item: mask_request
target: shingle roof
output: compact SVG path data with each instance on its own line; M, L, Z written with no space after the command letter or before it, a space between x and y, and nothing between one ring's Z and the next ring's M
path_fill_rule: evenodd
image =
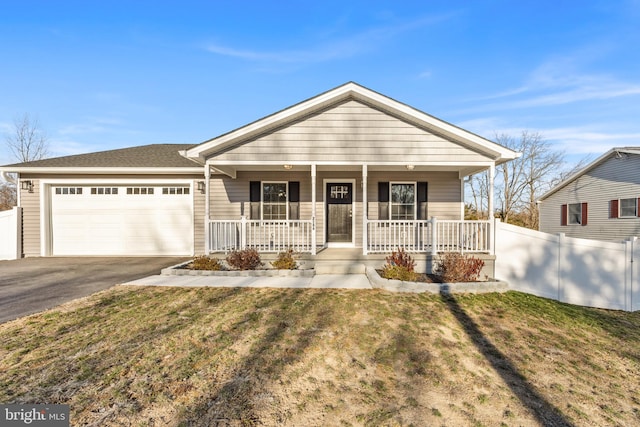
M23 168L41 168L54 167L58 168L75 167L115 167L148 168L162 167L179 168L188 168L199 167L197 163L180 155L178 151L192 148L193 144L153 144L148 145L83 154L59 157L2 166L5 170L13 166Z

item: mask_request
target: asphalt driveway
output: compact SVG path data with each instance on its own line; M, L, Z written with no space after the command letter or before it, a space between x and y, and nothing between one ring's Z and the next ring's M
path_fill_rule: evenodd
M0 261L0 323L48 309L68 301L109 288L115 285L158 274L162 268L173 265L188 259L184 257L80 257L76 258L66 257L47 257L45 258L27 258L11 261Z

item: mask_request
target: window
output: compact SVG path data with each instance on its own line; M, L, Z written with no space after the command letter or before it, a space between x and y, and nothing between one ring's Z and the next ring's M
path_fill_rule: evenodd
M103 194L110 195L117 195L118 193L118 188L116 187L91 187L91 194L94 195L105 195Z
M391 220L411 220L415 219L415 183L391 183L390 188L390 198L391 202L390 206L391 214L390 216Z
M60 195L81 195L82 193L82 188L80 187L56 187L55 190L55 194Z
M572 225L576 225L582 224L582 218L581 205L580 203L577 203L573 204L569 204L568 207L568 224Z
M162 190L162 194L167 195L186 195L190 194L190 190L189 187L163 187Z
M153 195L154 193L154 188L152 187L127 187L127 194L130 195Z
M262 219L267 220L287 220L287 183L269 182L262 182Z
M638 203L636 198L629 198L627 199L620 199L619 202L620 212L619 210L619 215L621 218L628 217L637 217L637 205Z

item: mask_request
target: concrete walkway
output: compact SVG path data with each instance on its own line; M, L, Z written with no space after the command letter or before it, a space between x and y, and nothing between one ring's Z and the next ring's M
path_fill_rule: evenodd
M373 289L369 280L365 274L347 274L343 275L323 274L310 277L238 277L216 276L179 276L155 275L125 283L122 285L153 286L200 287L243 287L266 288L291 288L302 289L306 288L339 289Z

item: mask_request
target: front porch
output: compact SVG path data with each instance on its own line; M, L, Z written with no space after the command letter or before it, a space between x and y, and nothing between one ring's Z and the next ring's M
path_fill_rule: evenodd
M440 220L434 217L428 220L372 220L364 219L362 246L357 249L364 256L371 254L388 254L399 248L414 254L434 254L451 251L466 253L492 253L494 245L492 244L491 221ZM226 252L248 248L253 248L262 253L275 253L291 249L299 253L315 255L321 250L327 248L326 243L317 243L317 237L315 219L303 220L250 220L243 216L237 220L207 220L209 253Z

